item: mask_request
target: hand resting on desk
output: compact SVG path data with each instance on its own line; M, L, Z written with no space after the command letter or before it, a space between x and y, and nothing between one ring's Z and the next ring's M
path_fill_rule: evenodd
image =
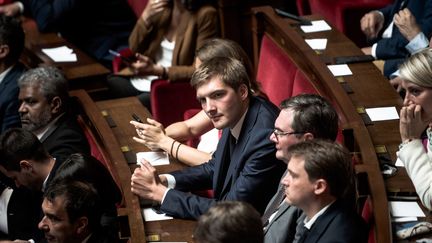
M131 178L131 192L144 199L149 199L159 203L161 203L167 187L163 184L167 184L165 176L159 176L155 168L146 160L141 160L140 167L136 168Z

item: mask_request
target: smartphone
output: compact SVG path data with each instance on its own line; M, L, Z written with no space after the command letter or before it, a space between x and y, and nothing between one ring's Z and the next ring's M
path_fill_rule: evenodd
M109 52L112 55L116 57L119 57L125 64L129 65L136 61L136 60L133 56L129 57L125 57L123 56L118 52L110 49Z
M140 117L134 113L132 113L132 118L136 121L142 123L144 122L140 119Z

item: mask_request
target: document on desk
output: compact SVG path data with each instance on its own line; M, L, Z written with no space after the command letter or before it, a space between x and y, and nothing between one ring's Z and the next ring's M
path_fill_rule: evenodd
M151 90L151 85L152 81L158 79L158 77L156 76L135 76L130 79L133 86L137 89L143 92L150 92Z
M318 38L316 39L305 39L305 42L314 50L324 50L326 49L327 41L329 41L325 38Z
M74 50L66 46L60 46L62 47L50 48L43 48L42 51L45 54L49 57L55 62L75 62L77 61L77 57L75 53L74 52L73 54Z
M366 112L371 120L372 121L377 121L394 120L399 119L399 116L395 107L380 107L376 108L365 108Z
M350 69L347 64L338 64L336 65L327 65L327 66L331 72L335 77L341 76L345 76L352 75L352 71Z
M150 221L154 221L169 220L174 218L169 216L168 215L167 217L165 213L160 213L156 212L153 208L144 208L142 212L143 212L143 216L146 222Z
M137 162L138 164L141 163L141 160L144 159L148 161L152 166L164 165L168 165L169 163L169 158L167 153L165 152L139 152L135 155L137 156Z
M316 21L312 21L312 25L301 25L300 28L304 31L302 32L309 33L315 32L326 31L331 30L331 27L323 20L318 20Z
M393 217L425 217L425 215L420 207L417 202L413 201L390 201L389 204L390 211Z

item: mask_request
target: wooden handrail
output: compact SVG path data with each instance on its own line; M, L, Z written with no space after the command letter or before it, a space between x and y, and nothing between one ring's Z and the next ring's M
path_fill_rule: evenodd
M122 204L118 209L118 217L127 217L129 231L131 235L123 236L128 238L131 243L146 243L144 225L138 198L131 192L131 186L130 182L131 174L130 168L121 151L120 146L112 131L96 105L85 90L75 90L70 92L70 95L77 98L90 122L94 129L95 137L102 143L100 145L103 149L103 153L107 154L110 171L120 186L124 198ZM120 237L123 238L122 234Z

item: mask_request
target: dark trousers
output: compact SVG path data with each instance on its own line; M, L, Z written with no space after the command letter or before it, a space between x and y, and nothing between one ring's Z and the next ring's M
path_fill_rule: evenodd
M111 96L114 98L120 98L132 96L137 96L137 97L144 106L151 112L150 92L143 92L138 90L132 85L129 77L116 75L111 75L107 77L107 82L110 92Z

